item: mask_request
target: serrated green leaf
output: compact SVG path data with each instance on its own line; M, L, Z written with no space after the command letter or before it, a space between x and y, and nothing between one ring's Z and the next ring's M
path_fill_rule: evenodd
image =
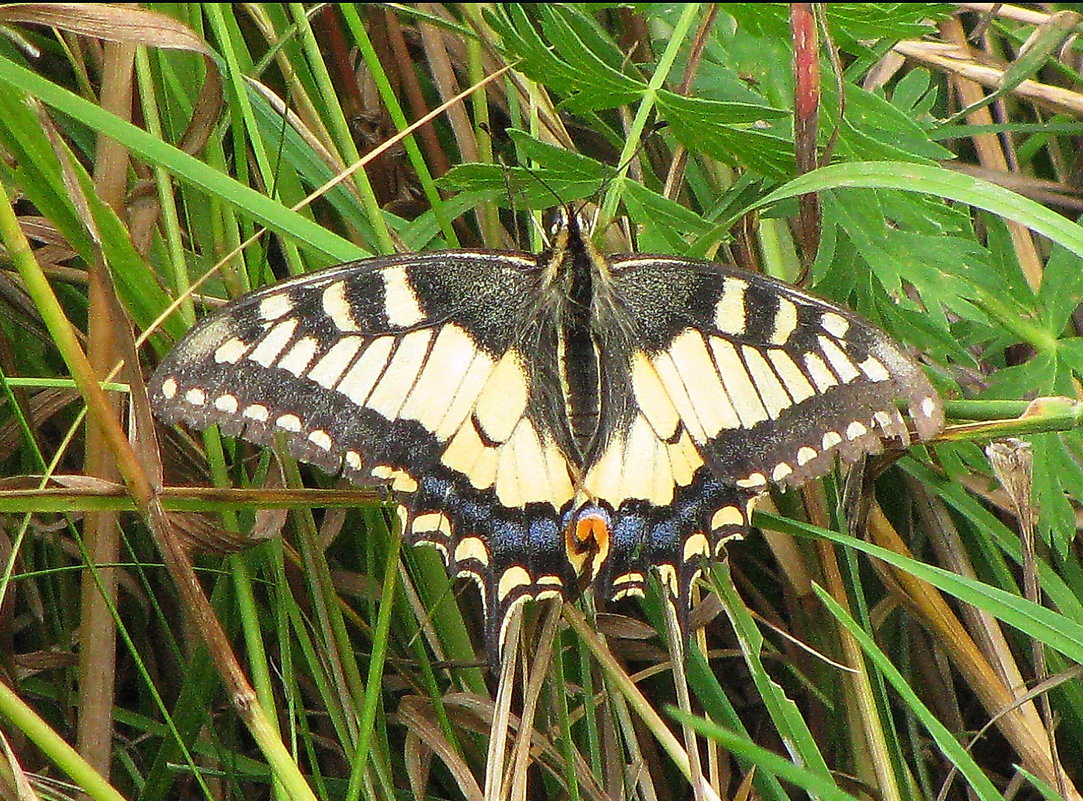
M1061 247L1054 246L1043 272L1042 282L1039 288L1036 306L1041 321L1054 336L1058 336L1068 324L1072 314L1083 302L1083 257L1072 253Z

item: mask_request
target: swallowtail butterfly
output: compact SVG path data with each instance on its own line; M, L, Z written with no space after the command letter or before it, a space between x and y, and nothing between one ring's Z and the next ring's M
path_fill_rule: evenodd
M484 600L489 657L499 653L510 611L528 599L568 596L591 583L602 600L642 594L652 569L686 621L691 586L706 558L720 555L724 541L748 528L752 501L772 484L791 488L828 471L837 455L848 462L883 448L883 440L910 441L899 406L905 403L920 439L934 437L944 421L941 401L918 365L882 332L851 312L772 279L719 264L658 255L600 255L575 215L566 213L550 248L539 255L481 250L457 250L365 259L295 278L241 297L197 325L164 360L149 383L152 405L161 419L202 428L218 423L226 433L267 445L281 434L293 456L359 483L387 482L395 491L407 540L438 549L452 574L476 578Z

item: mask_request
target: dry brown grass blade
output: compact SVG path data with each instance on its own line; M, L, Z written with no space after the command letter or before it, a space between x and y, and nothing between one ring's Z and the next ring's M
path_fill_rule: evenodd
M1032 703L1021 705L1013 689L1004 682L999 671L991 664L974 641L970 633L937 590L925 582L904 571L889 569L889 578L917 616L934 635L990 715L1002 714L997 727L1019 755L1024 767L1055 787L1062 768L1054 763L1049 751L1048 735ZM874 503L870 511L868 529L873 542L909 558L914 558L879 506ZM1073 801L1083 800L1078 790L1065 780L1065 797Z

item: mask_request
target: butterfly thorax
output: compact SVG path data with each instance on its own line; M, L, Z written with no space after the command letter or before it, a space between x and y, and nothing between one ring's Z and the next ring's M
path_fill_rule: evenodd
M542 256L546 288L545 297L555 324L556 354L560 390L574 453L566 454L581 468L588 467L604 442L601 413L604 364L602 348L611 345L600 326L600 321L609 318L602 309L612 305L608 263L591 244L575 214L568 214L557 231L553 246Z

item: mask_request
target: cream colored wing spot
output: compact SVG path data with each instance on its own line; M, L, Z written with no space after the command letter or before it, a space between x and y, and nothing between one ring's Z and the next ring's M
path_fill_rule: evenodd
M780 346L785 344L796 330L798 323L798 307L791 301L781 295L778 299L778 306L773 323L773 330L769 340L771 344Z
M446 410L436 426L432 430L439 441L447 441L468 419L474 405L492 374L496 363L486 354L478 349L457 385L457 389L448 393L450 397Z
M290 296L285 293L280 293L267 296L260 301L257 313L262 320L269 322L277 320L293 310L293 302Z
M223 394L216 398L213 405L219 411L229 414L233 414L238 410L239 404L238 399L233 394Z
M612 584L615 588L626 583L641 583L645 581L644 573L632 571L621 575L613 579Z
M816 395L816 391L806 376L790 356L784 351L777 349L768 349L767 354L768 358L785 385L786 390L795 404L800 403L805 400Z
M777 483L781 482L793 473L793 469L788 463L782 462L775 466L772 472L772 480Z
M674 365L691 403L691 412L699 421L701 428L708 438L714 438L721 430L740 427L739 411L727 399L736 404L737 400L727 384L723 384L719 370L709 351L702 335L693 329L687 329L672 341L667 352Z
M740 509L735 506L729 505L719 509L712 515L711 524L712 531L716 531L727 527L736 526L744 526L745 519Z
M809 446L803 446L798 450L796 460L799 467L803 467L817 457L818 453L815 449Z
M768 419L770 415L764 405L748 371L736 350L732 344L720 338L711 338L710 343L718 373L724 377L726 393L738 419L733 428L741 427L752 428L758 423Z
M548 502L558 509L575 494L567 468L552 454L546 452L550 447L543 443L532 423L525 417L520 420L509 440L499 448L500 453L495 484L498 499L506 506L521 508L531 502Z
M749 286L747 281L731 276L724 279L721 294L716 304L714 321L717 329L721 332L736 336L743 334L746 328L745 293Z
M419 373L428 353L429 344L433 336L433 329L420 329L403 336L379 382L367 400L366 405L389 420L397 418L399 411L417 382Z
M292 337L298 323L297 319L292 318L275 324L264 337L248 355L248 359L269 369Z
M267 406L260 404L252 404L247 406L242 413L242 416L257 422L266 422L269 418L269 410Z
M455 546L454 560L459 563L472 560L476 561L484 565L488 565L489 561L489 556L487 548L481 539L477 537L466 537Z
M677 574L673 565L663 563L656 566L660 582L669 592L672 597L677 597L679 594L679 587Z
M842 383L847 383L861 375L858 369L844 352L829 337L819 336L818 342L829 363L839 377Z
M391 325L402 328L408 328L416 325L424 320L425 316L418 297L411 286L405 266L398 266L385 269L380 273L384 283L384 309L386 318Z
M474 488L483 489L491 487L496 479L498 464L498 451L484 444L474 426L469 424L463 424L451 439L441 455L440 460L445 466L467 477Z
M320 344L318 340L313 337L301 337L281 359L276 366L287 371L298 377L301 376L309 366Z
M676 432L680 421L680 417L655 368L642 351L637 351L632 357L632 387L636 402L646 419L661 440L670 440Z
M867 427L859 421L852 421L847 427L845 432L846 438L852 441L858 439L868 433Z
M432 512L419 515L413 520L413 531L419 534L430 532L438 532L446 537L450 537L452 532L451 523L447 516L441 513Z
M665 450L670 466L670 473L674 482L680 486L688 486L691 482L696 470L703 465L703 459L688 433L685 429L676 443L666 443Z
M297 415L291 414L285 414L278 417L276 421L276 425L284 430L294 433L300 432L302 427L301 420Z
M363 405L386 366L393 346L393 337L385 336L374 339L357 359L335 387L336 391L346 396L357 405Z
M163 396L168 400L173 399L176 395L178 388L177 382L172 378L167 378L162 384L161 390Z
M809 375L818 392L823 393L827 391L830 387L835 386L839 383L834 374L819 355L809 352L804 355L804 361Z
M417 480L404 471L396 470L393 474L392 489L398 492L411 494L417 491L419 486Z
M826 312L821 318L821 325L823 329L836 338L840 339L844 338L848 331L850 326L849 322L842 316L834 312Z
M382 464L378 464L371 469L370 474L375 478L382 480L390 480L395 470L390 465Z
M923 416L928 417L933 416L937 408L937 404L933 397L927 396L922 399L919 406L920 412Z
M518 351L511 349L497 363L479 396L473 410L473 417L490 442L506 442L525 411L528 395L528 379L525 366Z
M763 473L755 472L745 478L736 480L735 484L739 487L751 489L765 487L767 483L767 478Z
M346 295L346 283L340 280L328 285L324 290L321 296L321 303L323 310L339 330L345 332L359 331L360 327L353 315L353 307Z
M699 532L695 532L686 539L683 546L682 561L687 562L692 561L696 556L710 557L710 546L709 541L705 534Z
M198 387L194 387L186 391L184 397L186 402L193 406L203 406L206 401L206 394L204 390Z
M885 366L873 356L869 356L857 365L865 375L872 381L877 382L889 380L891 376Z
M886 432L890 432L896 422L894 417L886 412L881 410L874 413L874 419Z
M240 359L248 349L249 344L235 337L228 340L217 348L214 353L214 361L219 364L226 363L233 364L240 360Z
M667 352L663 352L652 358L652 363L669 397L677 411L683 424L695 441L700 442L706 442L709 437L705 432L672 359Z
M357 336L343 337L331 347L316 363L309 372L307 377L324 388L333 389L352 362L357 353L361 348L364 342L362 338Z
M309 433L308 440L318 447L325 451L330 451L333 445L332 439L328 433L321 429L316 429Z
M399 413L400 418L418 420L429 432L435 432L450 409L459 388L463 382L477 353L473 342L462 328L449 322L437 334L411 392Z
M791 399L780 380L766 360L758 350L745 344L741 349L746 365L762 403L771 419L777 419L784 410L791 406Z
M348 467L359 472L363 467L364 462L361 454L353 450L348 450L345 455L345 462Z
M843 442L842 436L838 432L832 431L828 431L822 437L822 447L824 451L827 451Z

